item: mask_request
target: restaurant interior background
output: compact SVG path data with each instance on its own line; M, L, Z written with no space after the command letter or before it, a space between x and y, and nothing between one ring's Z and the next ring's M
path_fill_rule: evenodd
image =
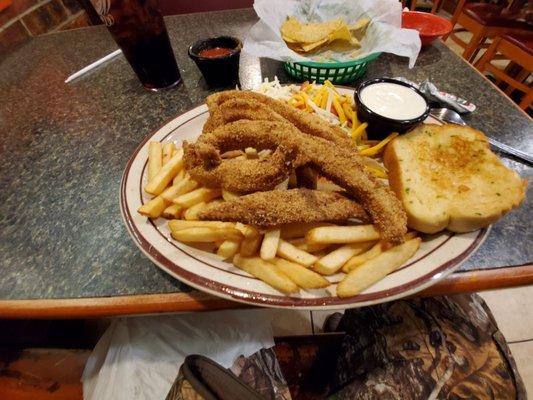
M101 20L88 0L1 0L0 5L0 54L11 51L36 36L67 30L102 24ZM186 0L161 0L159 4L163 15L167 16L221 10L227 10L244 8L253 6L253 0L233 0L229 1L209 0L195 2ZM451 20L464 3L459 0L440 0L436 2L414 0L407 4L411 10L438 13ZM530 23L533 13L533 2L528 1L510 1L507 7L521 17L515 17ZM512 90L506 83L500 81L500 86L519 103L523 98L522 94ZM513 76L517 75L516 68L506 59L500 60L496 58L495 63L501 67L509 68ZM448 38L447 43L456 53L463 53L465 45L459 46L456 40ZM456 33L456 38L470 44L472 36L470 31ZM507 2L500 0L486 1L495 5L501 5ZM475 61L479 61L486 48L476 53ZM487 17L492 18L497 11L489 10ZM526 107L526 111L532 116L531 107ZM524 81L530 82L527 77Z
M0 399L82 399L80 378L93 348L115 317L76 318L74 313L68 318L39 317L11 319L7 308L5 312L0 312L0 327ZM88 0L0 0L0 67L4 58L15 53L36 37L101 24L101 20ZM533 294L533 278L530 260L520 266L524 278L506 276L506 283L502 286L488 284L479 294L489 307L510 350L527 391L533 396L533 308L530 300ZM329 311L303 311L273 310L273 332L276 339L277 357L292 357L296 348L303 353L318 351L309 344L309 336L322 334L335 319L332 314L344 311L340 309ZM530 35L528 40L518 45L524 52L523 57L510 62L506 56L497 57L493 63L518 79L522 90L517 90L489 72L485 71L490 80L497 83L502 94L509 97L529 115L533 115L532 104L533 95L531 69L532 71L533 43ZM225 10L238 10L252 6L253 0L207 0L199 1L177 0L159 0L163 15L167 16ZM465 5L462 0L444 0L436 7L432 2L418 1L404 5L420 11L433 12L450 20L457 11L458 4ZM456 36L468 43L462 47L450 36L442 41L459 57L469 50L468 42L472 39L472 32L461 32ZM530 24L533 19L533 1L521 1L516 15L521 15L520 23ZM473 48L469 63L477 66L487 50L486 45L483 49ZM525 222L524 235L532 248L531 219ZM441 294L477 291L459 285L449 292L443 287ZM284 373L297 364L283 364ZM299 369L307 362L304 354L300 360ZM523 69L519 64L525 60L530 65ZM531 135L525 138L526 143L533 140ZM328 349L327 337L322 339ZM521 249L529 254L531 249Z

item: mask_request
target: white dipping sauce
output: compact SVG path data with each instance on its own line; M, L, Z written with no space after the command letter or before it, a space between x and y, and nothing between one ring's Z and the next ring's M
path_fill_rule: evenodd
M426 110L427 104L424 98L414 91L405 86L393 83L385 82L380 82L365 87L360 94L360 98L363 104L375 113L388 118L398 120L408 120L416 118L422 115Z

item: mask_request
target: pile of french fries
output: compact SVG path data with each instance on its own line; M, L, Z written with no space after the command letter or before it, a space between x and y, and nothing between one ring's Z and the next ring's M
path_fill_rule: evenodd
M138 213L153 219L161 217L169 219L168 224L173 239L186 243L213 243L218 256L232 263L237 267L286 294L297 294L299 290L326 288L337 281L336 294L340 297L354 296L379 281L402 265L417 252L421 240L412 233L403 244L391 248L380 239L379 233L373 225L350 225L340 226L326 223L290 224L266 230L240 223L216 221L199 221L198 214L212 203L231 200L238 195L222 190L205 188L191 178L183 166L183 150L172 143L149 142L147 181L144 191L153 197L138 209ZM224 158L261 158L269 156L269 152L249 148L222 154Z

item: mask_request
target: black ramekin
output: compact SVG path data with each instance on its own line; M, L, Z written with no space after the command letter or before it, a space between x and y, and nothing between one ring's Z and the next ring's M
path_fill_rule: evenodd
M227 36L221 36L198 41L189 47L188 52L189 57L196 63L209 86L216 87L220 87L234 85L238 82L238 77L240 53L242 48L242 44L240 40L236 38ZM210 58L206 57L201 57L199 54L202 50L215 48L216 47L223 47L233 49L231 53L223 56Z
M390 78L374 78L363 82L359 85L354 95L354 99L357 107L357 116L360 121L369 123L366 130L369 139L380 140L384 138L392 132L404 133L410 130L426 119L430 112L430 108L427 100L423 93L413 86L404 82ZM426 101L426 110L422 115L416 118L407 120L400 120L388 118L375 113L361 102L360 94L364 88L370 85L383 82L393 83L407 87L419 94Z

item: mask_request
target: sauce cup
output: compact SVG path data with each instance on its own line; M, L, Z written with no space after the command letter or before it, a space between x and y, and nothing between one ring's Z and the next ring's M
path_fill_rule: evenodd
M194 61L204 77L208 85L212 87L225 87L238 84L238 77L240 53L242 47L242 43L239 39L227 36L221 36L198 41L189 47L188 52L189 57ZM222 55L216 55L216 51L209 51L217 48L230 49L230 51ZM206 49L210 53L215 53L215 56L205 56Z
M361 82L354 96L357 109L358 120L369 123L366 130L369 139L380 140L393 132L404 133L410 130L426 119L430 111L429 105L425 97L417 88L404 82L389 78L376 78Z

